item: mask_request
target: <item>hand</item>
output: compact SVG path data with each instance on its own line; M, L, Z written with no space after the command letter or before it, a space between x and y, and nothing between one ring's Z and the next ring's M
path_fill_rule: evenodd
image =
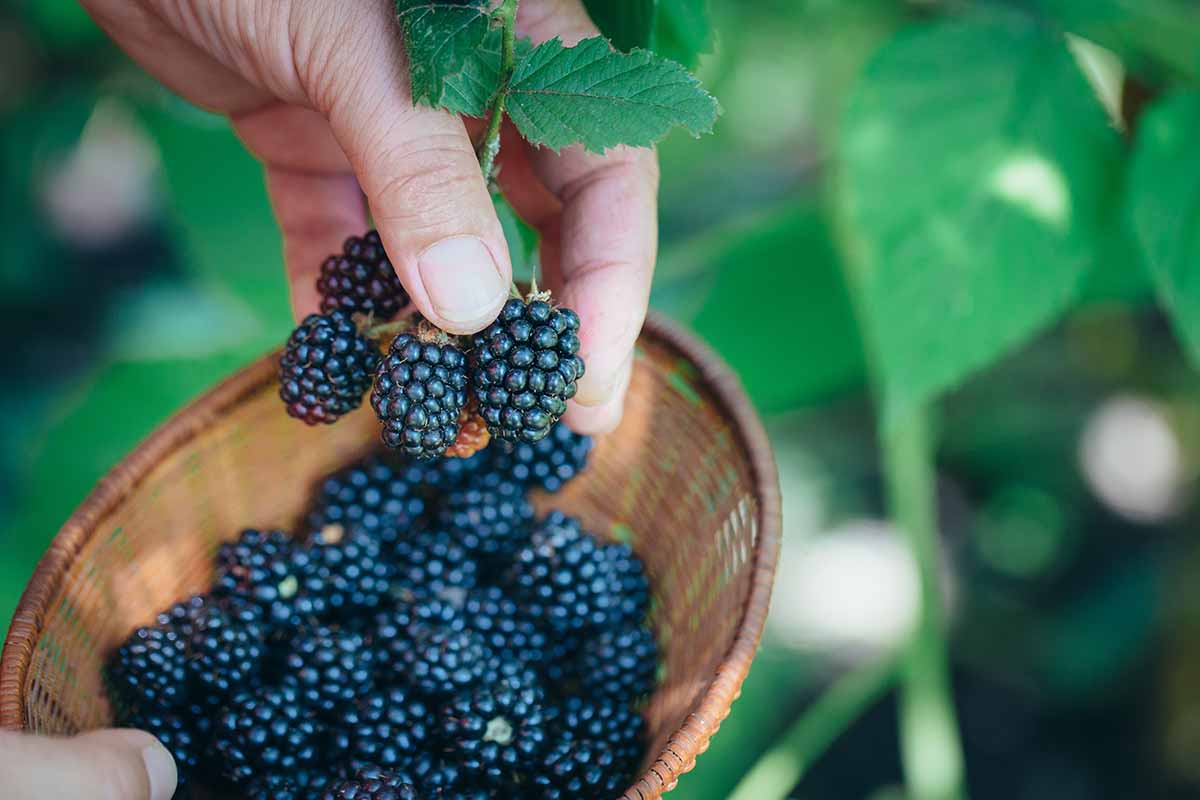
M512 264L463 119L412 103L401 44L390 0L82 0L95 19L134 59L187 100L229 116L246 146L264 163L268 189L282 232L294 309L298 317L316 309L315 277L325 256L339 251L344 238L367 230L367 207L399 276L420 312L446 331L470 334L494 320L509 292ZM656 247L657 166L653 151L617 149L601 157L570 148L559 154L527 147L511 130L502 139L500 181L517 210L543 234L544 283L581 316L581 354L588 368L566 419L577 431L601 432L617 425L632 368L633 345L645 316ZM517 30L537 42L558 36L569 44L596 32L579 0L525 0L519 7Z
M150 734L129 730L104 730L69 738L38 737L17 733L0 731L0 782L5 800L45 800L49 798L70 798L74 800L171 800L176 787L176 769L170 754Z

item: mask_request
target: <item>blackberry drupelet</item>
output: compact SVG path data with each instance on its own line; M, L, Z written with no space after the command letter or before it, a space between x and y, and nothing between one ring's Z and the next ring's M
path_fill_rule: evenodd
M317 770L296 770L285 773L270 773L256 777L244 789L247 800L309 800L323 792L336 778Z
M493 447L491 466L495 473L506 476L526 486L540 488L551 493L559 491L563 485L584 469L594 444L592 437L574 433L564 423L559 422L552 427L548 436L534 443L520 442L508 446L500 445Z
M468 482L467 486L447 493L444 497L437 515L438 525L454 534L461 545L482 560L510 560L513 553L527 542L530 528L534 515L534 509L524 495L523 487L517 483L489 474Z
M105 670L107 684L123 715L150 713L180 708L189 700L186 644L174 629L158 627L144 627L135 630L110 657Z
M239 600L220 601L212 598L203 608L196 611L191 634L187 641L188 670L200 690L210 697L224 698L253 684L257 678L266 650L265 632L258 610Z
M386 254L377 231L372 230L362 237L350 237L345 241L342 254L330 256L323 262L316 286L321 298L320 308L323 313L341 311L349 315L359 313L373 316L376 321L390 320L409 300Z
M607 800L618 795L632 780L636 762L602 742L560 740L554 743L542 761L539 771L534 775L533 783L538 788L527 796L551 800Z
M298 627L304 623L321 617L329 611L327 573L306 549L298 546L280 531L264 532L247 528L235 542L224 543L219 550L213 592L216 596L248 602L260 608L269 633Z
M156 618L156 625L161 628L168 629L176 631L180 638L185 641L190 638L195 620L198 614L208 607L210 600L209 594L195 594L173 605L165 611L159 613Z
M149 713L139 713L122 720L122 725L146 731L156 738L170 752L176 763L179 786L189 784L196 775L203 747L200 737L189 719L182 715L154 711Z
M323 626L298 633L293 640L285 659L283 683L296 691L300 700L306 707L326 716L332 715L342 707L371 691L374 687L375 651L362 634L351 630Z
M311 425L330 423L358 407L371 384L371 380L379 360L379 353L375 345L358 331L354 321L342 312L336 311L326 315L308 315L291 334L280 359L280 395L289 414Z
M495 679L499 666L497 657L478 634L468 631L459 631L444 626L417 624L408 629L409 647L394 651L400 670L400 677L420 693L430 698L446 698L466 689L472 688L486 680Z
M284 774L315 766L324 743L326 731L317 719L316 712L305 704L296 688L267 686L237 695L225 708L213 731L213 744L224 776L239 784L247 784L255 778L269 774Z
M547 745L544 700L539 690L518 680L500 680L457 695L441 708L441 733L454 761L480 782L497 790L509 789L527 782L537 768Z
M361 768L354 777L329 786L321 800L418 800L419 796L408 776L383 770L376 767Z
M393 559L397 572L393 582L397 591L407 591L417 596L434 596L454 600L476 585L479 568L477 563L449 532L437 530L426 530L398 542L394 549Z
M535 442L546 437L566 410L566 402L576 394L577 381L584 373L584 363L579 356L579 318L573 310L553 307L541 299L528 300L509 299L494 324L474 336L471 357L473 384L482 415L494 439L506 441Z
M346 617L373 611L384 605L390 593L394 567L382 554L380 543L366 531L335 525L327 525L314 539L309 554L326 580L325 595L331 614L339 614Z
M381 437L385 445L416 458L425 459L441 456L456 440L459 430L459 414L466 404L468 382L465 355L455 345L423 342L414 334L400 334L393 341L386 356L378 363L371 395L371 403L383 425Z
M659 660L659 653L654 634L649 628L639 625L601 631L585 643L575 659L571 673L577 691L586 697L611 699L618 702L636 704L649 695L655 686Z
M610 699L576 695L569 695L559 703L549 705L545 708L549 734L554 741L562 740L603 743L615 752L635 761L641 754L644 746L645 721L630 705Z
M410 691L400 686L365 694L343 709L337 727L340 736L345 736L347 762L356 770L372 764L391 770L406 767L430 744L430 708Z
M468 772L449 757L439 752L426 751L418 754L405 773L411 775L421 797L438 798L438 800L484 800L498 796L473 782Z
M477 588L467 593L462 615L466 625L484 639L504 665L515 661L535 667L542 667L548 659L548 653L552 648L545 633L533 618L511 597L499 586L488 586Z
M318 537L327 526L339 525L347 529L361 529L383 543L392 543L401 535L407 534L409 529L425 512L426 504L420 491L425 471L397 461L377 456L371 456L359 463L327 479L320 487L317 499L305 520L309 540Z
M622 593L633 583L625 549L604 545L582 529L579 521L553 510L533 530L530 543L517 553L506 579L514 597L553 632L565 636L577 636L588 631L607 629L627 621L630 615L644 615L645 609L643 597L625 598Z
M439 458L414 463L419 473L419 484L434 495L460 487L490 464L491 447L465 458Z

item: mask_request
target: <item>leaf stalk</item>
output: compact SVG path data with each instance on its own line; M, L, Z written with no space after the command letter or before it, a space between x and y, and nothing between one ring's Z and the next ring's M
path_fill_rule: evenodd
M493 16L501 25L501 48L500 83L492 100L488 127L480 148L480 163L485 180L491 181L494 168L500 149L500 135L511 78L515 67L515 20L519 0L504 0Z

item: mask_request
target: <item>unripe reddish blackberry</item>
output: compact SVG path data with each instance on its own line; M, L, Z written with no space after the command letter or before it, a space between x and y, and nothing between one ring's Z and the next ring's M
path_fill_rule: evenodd
M370 340L360 333L351 317L339 310L323 316L314 314L306 317L292 333L280 359L280 394L289 414L311 425L330 423L358 407L371 384L371 379L379 359L378 350Z
M377 231L372 230L362 237L349 237L344 244L342 254L330 256L322 265L316 286L321 298L320 306L322 313L341 311L349 315L359 313L372 316L379 321L391 319L409 300L385 252Z
M387 354L378 364L370 400L383 426L381 437L385 445L419 459L427 459L440 456L455 442L459 432L459 416L467 401L467 384L466 359L462 351L450 343L424 342L416 335L405 333L394 338Z
M577 381L584 373L584 363L579 355L579 316L572 309L554 307L535 296L532 300L509 299L494 324L474 336L471 358L473 384L483 417L493 438L506 441L536 442L544 438L566 410L566 403L577 391Z

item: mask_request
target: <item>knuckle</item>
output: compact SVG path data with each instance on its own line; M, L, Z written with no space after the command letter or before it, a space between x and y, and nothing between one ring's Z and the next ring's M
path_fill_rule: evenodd
M435 224L451 216L461 207L463 200L476 190L481 179L473 156L463 150L456 136L452 142L433 137L391 153L388 162L397 166L379 188L373 203L386 218L419 226L423 223Z

